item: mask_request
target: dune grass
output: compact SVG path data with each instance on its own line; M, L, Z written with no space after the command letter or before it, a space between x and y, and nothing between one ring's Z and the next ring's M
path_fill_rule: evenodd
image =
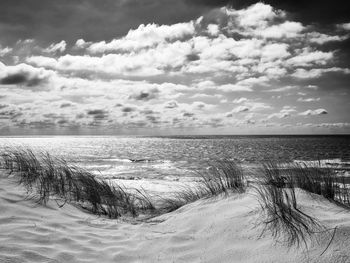
M242 168L232 161L220 161L212 162L209 170L200 174L198 183L192 187L184 187L179 191L174 193L169 197L160 197L157 207L154 202L144 190L136 189L131 190L117 184L99 178L87 171L76 166L70 165L64 160L60 158L56 158L47 153L35 153L29 149L9 149L1 155L1 167L10 171L10 173L15 172L19 175L19 183L25 187L39 203L46 204L50 198L60 198L64 203L75 203L95 214L107 216L111 218L117 218L123 215L130 215L135 217L141 213L145 213L158 214L173 211L186 204L202 198L206 198L224 193L235 192L244 192L246 188L246 182Z
M302 211L298 206L295 189L294 178L290 174L286 174L277 164L272 162L263 164L263 168L261 172L258 185L254 186L259 203L265 216L263 221L264 225L263 233L267 230L271 231L273 237L277 240L281 240L291 246L296 245L298 247L303 244L307 245L307 240L312 237L316 230L320 230L321 226L316 219Z
M189 187L182 187L181 191L175 192L171 197L161 198L162 202L160 208L163 211L168 212L173 211L184 205L200 199L221 195L222 194L227 195L230 193L242 193L246 191L247 187L247 181L243 170L241 166L233 161L229 160L215 160L217 161L210 162L207 170L198 173L199 180L195 186Z
M195 185L187 186L167 197L160 196L157 203L144 189L128 189L120 185L99 178L90 172L76 166L68 164L64 159L54 157L47 153L35 153L29 149L8 149L1 154L0 167L18 175L18 180L37 201L45 205L52 198L63 200L63 204L74 203L95 214L102 215L112 218L118 218L125 215L135 217L141 214L148 214L152 216L173 211L187 204L203 198L207 198L220 195L227 195L231 193L244 193L248 187L248 183L245 173L240 165L230 160L219 160L210 163L208 169L198 174L198 181ZM307 240L316 232L323 228L316 219L302 211L298 204L296 194L296 188L300 188L308 192L320 195L339 204L349 206L350 192L344 178L338 178L332 169L320 167L309 167L304 164L293 164L283 165L273 162L263 163L261 171L257 177L253 186L258 201L265 216L263 217L264 231L269 230L275 239L285 241L289 246L307 244Z
M122 215L129 214L136 217L140 211L152 211L154 207L150 199L140 191L132 192L121 186L112 184L110 182L99 179L93 174L85 170L75 166L67 164L64 160L53 157L47 153L34 154L30 149L11 149L3 153L1 165L3 169L8 169L10 173L15 172L19 175L19 183L25 187L33 196L40 203L46 204L50 198L54 197L70 203L76 203L95 214L107 216L111 218L117 218Z
M345 178L337 175L334 169L327 167L322 167L319 165L313 166L309 166L304 163L295 163L287 165L285 169L285 173L293 179L293 184L297 187L302 189L308 192L323 196L327 199L339 204L350 207L350 189L349 184L346 183Z

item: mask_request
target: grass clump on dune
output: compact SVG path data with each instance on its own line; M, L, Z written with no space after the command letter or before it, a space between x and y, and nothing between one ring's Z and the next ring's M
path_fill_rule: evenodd
M122 186L114 185L106 181L100 180L93 174L76 166L68 165L64 160L52 157L49 153L41 153L37 156L30 149L12 149L3 154L1 164L2 168L18 173L19 177L19 183L32 193L34 198L39 202L45 204L50 198L55 197L61 199L65 202L75 203L92 212L99 215L105 215L111 218L117 218L125 214L136 216L140 211L147 210L152 211L154 207L151 201L139 191L132 193L128 191Z
M19 183L24 186L33 196L39 202L45 204L51 198L59 198L65 203L75 203L96 214L101 215L105 215L111 218L116 218L127 214L135 216L141 213L147 213L158 214L173 211L184 205L202 198L206 198L231 192L236 192L243 193L246 189L246 182L242 168L232 161L218 161L211 163L210 167L206 172L200 173L199 180L195 186L191 187L184 187L179 191L174 193L169 197L160 197L157 207L146 192L136 189L131 191L117 184L112 184L109 182L98 178L93 174L76 166L70 165L63 159L56 158L47 153L34 154L30 149L8 149L2 156L1 167L10 171L10 173L15 172L19 175Z
M229 160L219 160L209 164L209 167L203 172L199 172L199 180L195 186L189 187L184 187L179 191L173 194L172 197L166 198L162 198L161 210L168 212L175 210L188 203L193 202L199 199L215 196L222 194L227 195L232 192L239 193L245 192L247 188L247 182L242 167L233 161Z
M293 182L295 186L304 190L308 192L323 196L327 199L346 206L350 207L350 191L349 184L346 183L345 178L337 175L334 169L328 167L314 166L309 166L304 163L289 164L285 169L288 175L293 178Z
M264 224L264 232L269 229L271 232L273 237L278 240L281 239L290 246L294 245L299 246L303 244L307 245L306 241L321 227L315 218L303 212L299 207L297 203L294 178L288 174L284 173L283 169L275 163L265 163L262 170L261 177L259 177L259 184L254 187L262 210L265 215Z

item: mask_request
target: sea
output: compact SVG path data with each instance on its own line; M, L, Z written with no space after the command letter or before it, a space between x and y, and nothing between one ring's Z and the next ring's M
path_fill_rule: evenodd
M267 136L167 136L159 137L131 136L66 136L14 137L0 137L0 147L3 152L7 147L18 148L29 148L38 152L47 152L54 156L63 158L68 162L88 170L106 179L141 180L158 180L179 181L194 177L217 160L233 160L245 167L258 167L263 162L269 161L290 162L317 162L334 167L344 174L349 176L350 162L350 135L322 135L316 136L294 135Z

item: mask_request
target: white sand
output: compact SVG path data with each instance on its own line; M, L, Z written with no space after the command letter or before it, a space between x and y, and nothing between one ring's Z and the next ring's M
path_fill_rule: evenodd
M309 245L309 251L292 249L274 243L269 233L265 233L259 240L261 226L255 224L261 218L256 199L250 194L195 202L171 213L155 218L151 222L136 224L119 220L110 220L96 217L70 205L61 208L53 201L46 207L36 204L31 200L25 200L26 194L22 187L16 185L14 179L0 176L0 262L189 262L350 262L350 213L320 198L316 200L301 192L299 196L303 210L315 216L328 227L338 227L335 237L327 251L321 257L320 255L327 245L331 235L320 234L317 242Z

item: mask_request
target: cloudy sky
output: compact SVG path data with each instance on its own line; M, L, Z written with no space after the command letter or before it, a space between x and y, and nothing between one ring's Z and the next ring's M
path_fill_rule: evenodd
M311 134L350 133L350 26L349 7L342 1L258 1L160 0L30 0L1 0L0 8L0 135L127 134L159 135L178 134Z

